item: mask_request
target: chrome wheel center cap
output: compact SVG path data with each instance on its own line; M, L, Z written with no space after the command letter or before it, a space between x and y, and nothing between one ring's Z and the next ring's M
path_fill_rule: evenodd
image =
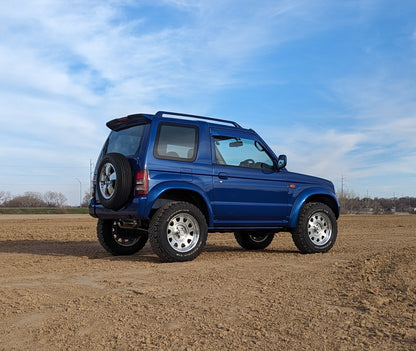
M320 233L318 232L322 231L322 227L319 223L315 223L314 226L313 230L315 234L316 233Z
M181 225L179 225L176 227L175 234L177 234L179 238L182 236L186 235L187 232L186 231L185 227Z

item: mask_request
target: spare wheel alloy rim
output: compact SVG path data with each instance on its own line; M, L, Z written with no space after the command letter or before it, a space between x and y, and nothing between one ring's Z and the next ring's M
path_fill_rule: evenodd
M199 224L195 218L191 215L187 213L180 213L173 216L170 220L167 226L167 238L170 245L174 250L178 252L185 253L191 251L197 244L199 240L200 232Z
M101 171L99 177L99 185L100 191L102 195L106 200L110 199L113 195L114 193L117 180L117 175L114 167L112 163L105 163L101 169Z
M311 241L317 246L323 246L328 243L332 235L332 224L330 219L326 213L322 212L316 212L309 218L308 223L308 235Z

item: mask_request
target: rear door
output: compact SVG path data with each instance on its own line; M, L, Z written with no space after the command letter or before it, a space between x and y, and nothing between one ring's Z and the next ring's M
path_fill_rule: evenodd
M282 225L287 223L288 214L287 187L285 173L276 171L273 160L262 143L255 135L238 131L232 131L228 129L212 128L211 133L213 172L213 194L214 222L216 226L225 227L273 227Z

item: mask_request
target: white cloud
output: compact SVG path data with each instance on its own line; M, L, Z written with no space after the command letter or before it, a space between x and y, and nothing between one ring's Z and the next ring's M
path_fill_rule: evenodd
M286 153L289 157L288 168L295 171L308 173L328 178L334 181L339 189L341 176L345 176L348 180L349 187L362 196L369 190L373 194L377 192L377 196L393 196L394 188L396 193L413 194L416 184L416 90L410 80L405 77L383 74L370 74L335 82L333 89L336 99L346 107L346 111L341 115L334 115L331 119L349 119L342 129L334 122L334 128L329 127L330 121L325 126L317 124L308 124L308 127L296 125L276 129L264 127L264 132L271 140L279 135L279 145L274 147L277 152Z
M1 125L0 156L12 164L14 158L32 165L65 162L76 167L90 158L95 158L107 132L103 123L114 117L136 112L150 112L160 109L175 108L203 114L210 111L215 96L228 89L254 83L245 74L257 57L286 42L297 40L349 21L356 21L349 4L332 4L322 1L204 1L168 0L158 3L151 1L63 1L39 0L0 4L0 121ZM388 166L384 160L374 161L376 156L381 156L388 140L393 146L391 153L407 155L393 159L393 165L412 173L410 163L415 159L415 115L415 93L412 80L399 80L381 76L335 81L334 96L355 112L348 114L354 126L343 131L335 127L322 130L318 125L315 129L299 128L278 130L277 135L289 136L278 148L288 154L290 163L298 170L335 179L342 172L353 174L353 178L383 170ZM357 12L362 13L360 21L373 13L376 3ZM153 14L160 9L172 17L158 18ZM341 18L335 15L345 10L346 15ZM269 80L276 81L279 77L271 76Z
M199 92L203 93L243 83L237 75L243 64L261 48L288 39L284 26L289 26L291 16L299 17L298 10L306 6L304 2L259 3L250 1L243 4L234 1L224 2L207 2L167 1L170 5L189 13L190 23L173 24L160 20L160 25L148 31L142 3L124 2L130 6L136 15L126 18L122 6L115 6L111 3L77 1L72 3L44 0L15 7L2 5L0 17L4 41L0 48L2 84L9 92L15 88L17 94L43 94L51 99L72 100L72 104L112 111L123 100L127 101L124 111L139 106L155 105L157 99L172 96L189 96ZM278 19L271 21L277 15Z
M307 26L298 24L308 18L319 17L319 8L304 1L290 2L227 1L209 2L167 1L178 11L188 12L189 22L175 24L158 18L160 25L147 29L143 3L129 3L134 14L126 18L122 6L116 6L112 3L92 2L75 2L40 1L16 11L6 6L1 16L9 50L27 61L16 60L14 77L18 82L26 77L28 83L39 89L47 89L52 93L63 93L77 97L81 102L91 105L102 103L96 96L104 96L106 101L116 95L133 96L143 104L163 96L169 96L171 92L187 94L221 88L241 82L236 76L243 65L260 49L310 33L321 25L312 21ZM12 22L19 31L7 31L8 25ZM5 52L4 56L15 62L15 57ZM136 85L134 90L125 91L126 86ZM5 67L10 66L10 62L5 62Z
M259 129L260 134L264 135L273 149L278 154L286 154L288 157L288 169L295 172L304 173L326 178L336 181L345 172L349 172L354 169L356 160L348 155L356 151L361 141L365 140L365 135L359 132L351 133L347 133L331 129L327 130L320 128L308 128L296 126L295 127L271 128Z

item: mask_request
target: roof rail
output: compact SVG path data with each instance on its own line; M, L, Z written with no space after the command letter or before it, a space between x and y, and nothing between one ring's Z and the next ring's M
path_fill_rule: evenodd
M164 111L159 111L154 115L157 117L163 117L163 115L170 115L182 117L206 120L224 123L233 125L233 126L238 128L242 128L239 124L233 121L209 117L194 115L189 114L179 113Z

